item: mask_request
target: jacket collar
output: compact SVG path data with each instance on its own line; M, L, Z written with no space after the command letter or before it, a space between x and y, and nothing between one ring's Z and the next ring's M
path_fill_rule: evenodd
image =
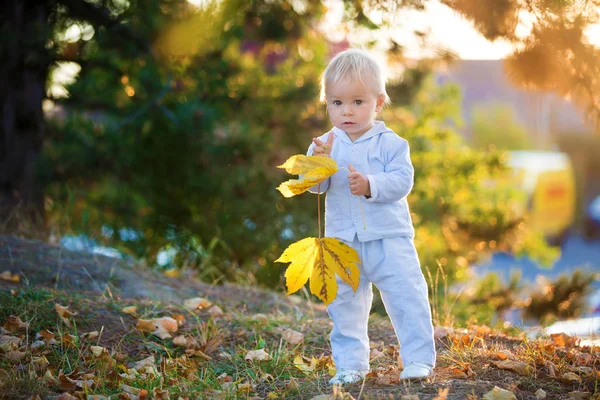
M374 136L376 136L384 132L390 131L385 125L384 122L375 120L373 126L366 132L359 137L354 143L357 143L361 141L366 140ZM349 144L353 143L349 137L346 132L334 126L332 132L337 136L335 137L339 139L343 142Z

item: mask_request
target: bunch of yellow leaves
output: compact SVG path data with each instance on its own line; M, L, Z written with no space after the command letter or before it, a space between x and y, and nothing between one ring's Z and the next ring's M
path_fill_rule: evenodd
M336 280L336 274L356 292L359 284L360 274L358 266L360 259L356 251L338 239L320 237L320 203L318 202L319 216L319 238L306 238L290 245L275 262L292 262L285 273L288 295L298 291L310 278L310 291L326 304L330 304L336 298L338 286ZM302 193L326 180L338 171L338 167L334 160L328 157L296 155L291 157L278 168L285 168L288 173L302 175L299 179L286 181L277 188L285 197L291 197Z
M296 175L302 175L301 179L289 180L281 184L277 189L287 198L300 194L324 181L334 174L338 171L338 167L335 161L328 157L314 156L294 155L277 168L284 168L288 173Z

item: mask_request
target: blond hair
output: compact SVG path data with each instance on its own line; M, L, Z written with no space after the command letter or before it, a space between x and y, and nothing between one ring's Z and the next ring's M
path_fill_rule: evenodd
M328 87L344 79L348 78L360 82L366 87L375 87L377 96L384 94L385 98L385 104L391 103L386 90L386 79L378 63L367 51L360 49L348 49L337 54L330 62L321 76L321 85L320 100L326 103L326 92ZM368 80L371 85L367 84L366 80Z

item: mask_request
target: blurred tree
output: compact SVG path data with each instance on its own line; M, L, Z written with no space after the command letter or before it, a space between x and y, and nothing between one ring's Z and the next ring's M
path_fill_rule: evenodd
M530 294L530 299L524 309L524 318L533 318L544 323L550 323L557 319L565 319L578 317L587 311L585 301L586 297L593 289L591 284L599 279L599 274L580 269L576 269L571 275L564 274L560 276L554 281L549 281L544 283Z
M515 84L536 90L553 91L561 96L568 97L578 105L586 115L598 125L600 120L600 49L589 43L585 32L600 19L600 1L596 0L444 0L441 2L456 11L472 22L477 30L487 39L492 41L501 39L512 43L515 49L505 65L506 72ZM370 10L390 12L402 7L424 8L428 0L376 0L368 3ZM350 14L365 21L364 26L374 25L361 0L353 0L344 3L352 10Z
M5 222L18 205L23 205L24 213L35 219L41 219L43 202L43 185L36 183L35 165L45 134L44 118L41 101L45 98L48 74L52 64L61 59L76 59L76 45L67 47L55 40L58 30L70 21L90 21L99 29L103 28L114 32L113 38L120 37L122 48L137 51L147 50L147 43L142 41L116 17L114 11L119 9L120 1L103 1L102 6L81 0L6 0L0 12L0 32L2 36L0 43L0 57L3 61L0 66L0 72L4 78L0 84L0 108L2 112L0 134L0 220ZM86 60L92 67L96 64L95 60Z
M55 60L71 60L81 67L77 80L68 87L69 97L52 99L58 111L36 146L43 146L43 156L38 163L39 177L46 190L45 204L49 226L61 232L83 232L154 264L158 253L170 255L165 262L202 269L206 279L251 279L274 287L280 280L283 266L271 264L290 241L316 233L314 196L304 196L284 201L275 188L285 176L274 167L294 153L304 153L311 137L322 133L330 125L323 108L316 105L318 78L328 58L328 42L312 27L325 10L320 1L254 1L228 0L209 2L198 8L184 0L138 0L127 3L117 0L91 3L81 0L55 1L45 17L51 22L49 36L34 35L52 51L44 74ZM445 268L450 281L465 279L468 267L481 256L496 249L533 255L547 261L555 256L538 234L530 231L514 210L516 191L498 189L491 182L504 171L502 153L470 150L446 123L459 115L459 93L456 87L421 86L427 73L417 68L404 75L404 79L389 86L395 107L387 109L382 118L411 143L416 172L415 187L410 199L424 269ZM389 58L402 66L403 56L398 44L391 43ZM73 40L63 34L67 29L79 32ZM26 40L24 54L35 54L40 48L30 49ZM3 50L11 47L3 40ZM418 7L418 1L405 4Z
M533 149L534 145L524 126L518 121L513 108L507 105L499 104L489 105L478 105L473 108L470 127L472 142L475 148L485 150L491 146L501 150L524 150Z

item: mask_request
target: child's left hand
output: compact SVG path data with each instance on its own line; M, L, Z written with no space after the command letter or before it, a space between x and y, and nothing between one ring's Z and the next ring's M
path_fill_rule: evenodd
M350 174L348 175L350 190L353 195L370 197L370 185L367 177L359 172L350 164L347 168L350 170Z

